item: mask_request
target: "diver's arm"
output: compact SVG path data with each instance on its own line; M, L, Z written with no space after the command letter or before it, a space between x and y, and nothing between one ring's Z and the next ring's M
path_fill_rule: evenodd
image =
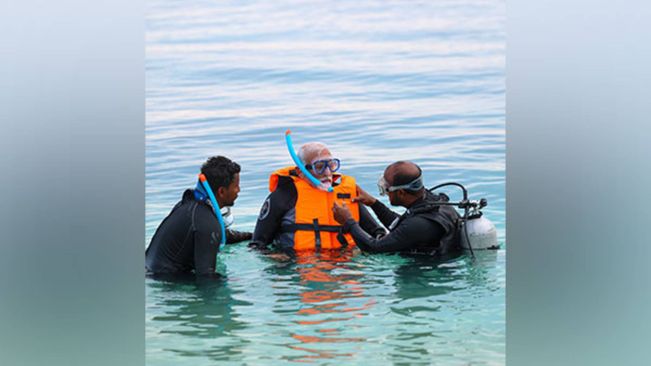
M253 233L251 242L249 246L261 248L265 247L273 241L281 225L281 221L286 212L290 209L295 206L297 196L297 192L294 186L291 182L284 182L281 176L277 189L271 193L269 195L263 204Z
M352 236L357 246L365 252L376 253L394 252L405 251L416 248L417 245L423 243L434 243L440 240L446 231L438 224L434 225L426 219L414 218L411 219L406 219L398 225L395 229L385 236L379 239L375 239L365 232L355 220L351 219L347 220L344 226L344 232L349 232Z
M228 229L226 229L226 244L232 244L237 243L248 240L251 240L252 236L252 232L245 232Z
M210 218L213 222L208 222L208 215L201 217L195 216L195 229L193 233L194 237L194 266L196 275L207 275L211 276L215 274L216 258L221 240L221 230L213 214Z
M364 231L372 236L376 238L380 236L385 235L387 231L383 227L379 225L371 215L364 205L358 205L359 209L360 217L359 224Z
M193 213L194 257L194 266L195 274L199 277L219 278L222 274L215 272L217 255L219 251L221 242L221 228L212 208L206 205L198 205L197 209ZM227 241L228 239L228 229L227 231Z
M378 200L377 200L370 206L378 218L386 228L389 228L393 221L399 217L400 215L392 211L388 207Z

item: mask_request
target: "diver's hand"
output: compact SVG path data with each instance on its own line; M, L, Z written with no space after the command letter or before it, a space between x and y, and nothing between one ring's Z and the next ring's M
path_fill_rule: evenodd
M367 206L370 206L376 202L376 199L368 193L362 189L359 185L356 185L358 196L353 198L351 202L358 202L363 204Z
M334 217L337 222L342 225L349 219L353 219L352 215L348 207L344 201L343 204L344 205L340 205L335 201L332 209Z

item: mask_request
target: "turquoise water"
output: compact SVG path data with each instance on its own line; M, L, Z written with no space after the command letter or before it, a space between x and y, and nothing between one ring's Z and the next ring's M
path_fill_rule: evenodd
M224 154L242 165L240 196L233 209L236 230L253 230L260 206L267 194L268 173L291 162L284 143L284 131L291 127L295 144L316 140L325 142L342 161L342 172L355 176L362 187L375 194L377 178L388 163L405 158L421 164L427 186L454 180L467 186L472 198L488 198L489 206L483 211L497 226L500 242L505 246L504 1L350 2L176 2L148 1L146 33L146 244L185 188L193 187L199 167L208 156ZM172 283L146 279L146 363L153 365L275 364L305 362L320 364L390 364L493 365L505 363L505 250L478 253L475 263L466 256L445 264L393 255L309 257L294 261L267 258L243 245L230 246L218 258L219 270L228 280L210 284Z

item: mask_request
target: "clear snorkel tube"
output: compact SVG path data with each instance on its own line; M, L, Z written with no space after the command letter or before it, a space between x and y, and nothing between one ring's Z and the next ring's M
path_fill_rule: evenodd
M293 160L297 166L301 171L310 181L315 187L322 187L322 183L313 176L305 167L305 165L296 154L295 150L292 143L291 135L291 131L288 129L285 134L286 143L290 154ZM326 192L333 192L333 187L328 187Z
M213 206L213 209L216 215L220 225L221 229L221 234L220 251L222 250L226 242L226 226L223 219L221 210L218 204L211 188L208 183L206 178L204 174L199 174L199 179L207 193L211 202ZM227 211L230 213L230 210Z

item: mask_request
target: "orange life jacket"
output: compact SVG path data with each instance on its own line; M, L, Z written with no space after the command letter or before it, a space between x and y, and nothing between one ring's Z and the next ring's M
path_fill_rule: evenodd
M342 227L334 218L332 208L336 200L341 205L344 201L351 212L354 219L359 222L359 209L358 204L351 201L357 195L355 178L345 175L336 175L332 178L341 178L339 184L333 187L333 192L328 192L315 188L312 184L297 176L295 172L296 167L286 167L271 173L269 184L270 193L276 190L280 176L291 177L297 192L297 198L295 208L295 224L282 226L280 230L294 232L294 250L298 251L303 250L336 249L345 246L351 247L355 245L351 235L342 233Z

